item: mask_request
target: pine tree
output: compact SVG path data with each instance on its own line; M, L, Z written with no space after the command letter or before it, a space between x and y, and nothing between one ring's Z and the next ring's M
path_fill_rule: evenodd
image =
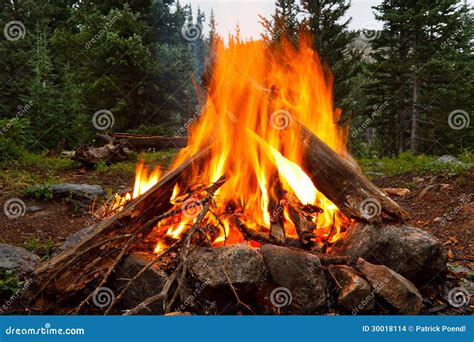
M379 105L388 101L388 107L375 120L380 138L380 142L387 154L399 153L408 149L415 154L422 152L440 153L452 151L467 131L455 132L447 127L447 118L450 112L457 109L461 104L465 106L468 113L472 110L472 87L469 81L472 68L472 31L472 12L458 0L439 0L435 1L421 0L412 1L404 0L384 0L381 5L375 7L377 19L384 22L384 26L378 38L373 41L373 62L370 66L371 81L367 91L371 105ZM440 127L444 127L448 135L440 131ZM449 138L452 134L457 134L457 139Z
M298 20L299 6L295 0L277 0L275 12L269 19L260 16L262 26L264 27L265 33L261 36L267 46L277 44L284 38L290 41L297 46L299 29L300 24Z
M360 69L360 57L356 50L352 48L352 44L356 36L356 32L350 32L348 28L351 19L344 19L350 6L350 0L302 0L302 13L305 19L302 25L312 36L314 49L318 52L323 63L327 65L331 71L334 78L334 99L336 106L342 108L343 112L346 116L351 115L354 109L354 104L351 98L351 91L357 86L354 82L354 77Z

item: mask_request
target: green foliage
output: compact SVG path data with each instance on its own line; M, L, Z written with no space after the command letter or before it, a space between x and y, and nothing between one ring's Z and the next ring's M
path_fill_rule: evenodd
M23 247L31 252L40 256L42 261L45 261L51 258L52 252L54 245L54 241L50 238L46 239L48 240L43 241L39 238L35 237L33 237L23 243Z
M371 158L362 158L358 160L360 165L365 172L380 172L387 176L398 175L408 173L417 174L421 174L432 173L430 174L456 175L460 174L467 170L472 169L472 165L461 163L441 163L437 161L438 157L423 155L414 155L409 152L404 152L395 157ZM463 157L472 160L473 154L465 151L463 153Z
M53 193L51 187L47 185L42 185L44 186L37 186L30 188L26 189L25 194L26 195L33 198L37 199L48 200L52 200L53 198Z
M0 270L0 298L2 297L6 297L10 296L14 294L20 289L21 285L21 283L17 276L14 275L12 271L8 270Z

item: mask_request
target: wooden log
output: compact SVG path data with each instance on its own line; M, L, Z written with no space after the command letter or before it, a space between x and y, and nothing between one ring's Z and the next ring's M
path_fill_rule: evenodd
M302 212L294 205L290 204L288 208L289 208L289 214L291 219L295 226L298 235L302 243L306 244L310 243L313 238L315 238L315 234L313 232L316 228L316 224L313 223L310 218L306 217L303 212Z
M85 147L81 146L76 149L72 155L72 159L81 163L88 167L93 167L101 162L108 163L115 163L127 160L128 158L128 154L124 147L124 144L120 144L116 145L110 143L104 146L96 148L94 147Z
M100 224L93 233L88 235L76 245L55 257L36 270L33 275L34 283L23 296L30 304L40 295L50 296L50 298L65 299L81 290L94 280L105 274L121 251L126 239L132 238L130 248L141 243L156 225L162 215L172 208L170 201L174 185L181 180L192 167L199 167L200 163L209 155L210 148L206 148L190 158L166 175L153 187L147 192L130 203L120 212Z
M97 135L101 138L109 142L118 144L123 143L125 147L131 148L135 150L141 150L154 149L158 150L169 149L180 149L186 147L188 138L187 137L153 136L149 136L134 134L116 133L111 136L103 135Z
M298 142L304 150L301 166L311 179L314 185L348 217L371 222L380 221L383 213L396 220L405 220L409 218L409 214L364 176L358 169L340 156L326 144L300 123L293 121L293 125L282 132L283 136L296 133ZM288 136L288 141L293 141L290 136Z
M268 194L269 198L268 210L270 217L270 237L278 243L284 243L286 238L284 226L284 220L283 215L284 207L281 202L284 195L284 191L279 178L278 173L274 172L270 178L268 189L269 188Z

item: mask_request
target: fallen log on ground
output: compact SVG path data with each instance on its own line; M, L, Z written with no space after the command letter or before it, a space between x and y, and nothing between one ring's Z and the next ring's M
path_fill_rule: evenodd
M164 149L179 149L187 147L187 137L154 136L150 136L134 134L120 133L116 133L111 136L105 135L97 135L101 138L105 140L110 143L119 144L123 143L125 147L132 148L130 149L141 151L149 149L163 150Z

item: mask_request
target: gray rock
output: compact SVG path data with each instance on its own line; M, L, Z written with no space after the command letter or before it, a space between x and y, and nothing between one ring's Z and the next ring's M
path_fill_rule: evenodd
M252 291L268 280L268 273L264 261L262 257L255 248L252 248L245 244L238 244L233 246L214 248L214 252L211 248L195 247L191 250L188 258L189 270L192 276L207 287L215 289L228 287L228 282L225 273L227 274L232 285L238 288L242 291Z
M353 312L357 313L361 311L368 311L374 309L375 299L375 295L370 285L357 270L349 266L343 265L330 265L328 269L337 282L341 287L338 294L338 303L344 308Z
M119 308L128 309L133 308L152 296L159 294L162 290L168 278L166 274L155 265L146 271L138 278L134 282L125 293L122 300L118 304ZM113 292L115 297L118 296L131 279L146 266L150 262L145 257L139 254L132 254L117 265L116 271L109 281L109 287ZM157 301L149 306L150 311L144 311L140 314L164 314L163 301Z
M98 225L99 224L95 224L84 228L68 236L67 238L59 248L59 252L62 252L67 250L75 245L86 236L90 233L92 233L94 230Z
M37 266L39 265L40 259L39 257L27 250L23 248L5 244L0 244L0 270L5 271L10 270L16 275L20 276L24 276L34 271Z
M398 310L400 314L411 315L418 314L421 309L423 300L419 292L413 283L399 274L387 267L382 265L374 265L360 258L357 260L357 269L362 272L377 293L396 309Z
M52 192L53 198L70 198L81 201L88 202L106 195L102 187L98 185L78 184L65 183L63 184L48 185L35 187L31 191L40 191L49 190Z
M459 164L463 164L460 160L455 157L451 155L444 155L440 157L436 160L438 163L442 163L444 164L448 163Z
M425 231L406 225L399 226L383 224L372 224L358 223L348 231L347 235L336 243L330 250L330 254L341 255L349 255L354 262L359 258L363 258L371 263L382 264L396 271L416 284L423 284L430 280L443 269L446 267L447 256L443 245L434 237Z
M260 251L267 265L272 281L279 286L287 289L291 294L291 303L287 303L294 313L308 314L322 308L326 302L326 277L319 258L313 254L288 248L271 245L262 245ZM279 304L278 298L269 298L274 301Z

